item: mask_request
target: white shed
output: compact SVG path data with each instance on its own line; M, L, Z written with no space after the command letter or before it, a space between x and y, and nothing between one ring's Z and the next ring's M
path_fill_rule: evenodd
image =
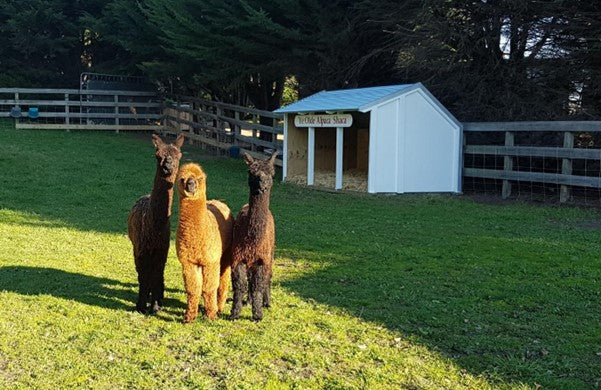
M462 147L462 124L420 83L320 92L274 111L285 114L284 131L283 174L285 181L330 187L337 189L347 188L375 193L447 192L457 193L461 191Z

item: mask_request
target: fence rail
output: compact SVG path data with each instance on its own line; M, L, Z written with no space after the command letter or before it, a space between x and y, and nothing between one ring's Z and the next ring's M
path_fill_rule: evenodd
M53 129L112 130L158 130L162 128L160 122L162 118L162 102L155 92L139 91L60 89L36 88L0 88L0 117L16 117L16 129ZM29 111L32 107L37 109L36 115L32 115Z
M572 196L572 187L581 187L601 189L601 149L599 149L599 140L591 143L593 147L575 147L575 136L587 133L596 136L601 136L601 121L558 121L548 122L490 122L464 123L464 177L473 178L502 180L502 198L508 198L512 192L512 184L516 182L534 182L559 186L559 202L567 202ZM589 161L595 163L595 168L583 174L576 174L573 169L575 161L585 161L585 168ZM549 168L544 162L535 165L532 159L555 159L556 172L548 172ZM514 167L519 158L528 158L530 161L526 171ZM491 132L501 133L502 137L498 137L500 145L481 144L491 139ZM530 145L516 145L516 137L527 135ZM548 146L549 138L560 139L562 145ZM502 169L497 168L497 158L503 158ZM481 168L473 163L476 156L480 157ZM556 133L555 137L545 137L541 132ZM480 139L471 140L473 134L482 133ZM492 165L486 161L493 161Z
M235 146L255 157L261 157L275 150L279 151L280 156L283 148L283 116L267 111L181 95L171 95L165 104L164 115L164 132L174 133L183 132L189 139L219 150L226 151ZM281 167L281 160L277 159L275 163Z
M134 91L31 88L0 88L0 117L18 116L15 127L33 129L134 130L159 131L173 134L183 132L190 142L197 142L206 147L227 151L234 146L256 157L283 150L283 116L268 111L182 95L173 95L161 99L155 92ZM464 123L464 178L498 180L502 184L501 193L504 198L511 196L513 184L524 182L540 183L558 186L561 203L570 200L573 187L598 189L601 196L601 121L553 121L549 122L478 122ZM37 108L38 114L35 120L30 117L29 108ZM591 140L585 147L580 140L584 134ZM524 170L525 159L531 160ZM548 143L550 139L556 141L554 145ZM534 163L537 158L543 163Z

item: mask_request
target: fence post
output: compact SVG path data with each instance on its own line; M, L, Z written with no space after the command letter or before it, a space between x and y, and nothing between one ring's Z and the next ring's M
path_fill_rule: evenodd
M161 117L159 121L161 128L161 135L164 137L166 134L167 125L166 112L166 102L165 97L162 97L160 102L160 106L159 110L160 110Z
M511 181L504 179L502 186L502 198L504 199L508 198L511 194ZM513 171L513 157L505 155L504 158L504 172ZM514 133L506 130L505 135L505 146L514 146Z
M17 92L14 93L15 106L18 106L19 104L19 93ZM15 128L18 128L18 126L20 118L15 118Z
M176 101L176 116L175 114L176 120L176 128L178 132L181 131L180 126L180 102L178 98Z
M119 114L119 108L118 104L119 100L119 96L118 95L114 95L114 101L115 103L114 112L116 116L115 117L115 124L116 128L115 133L119 133L119 127L120 121L118 116Z
M571 195L571 188L567 185L560 185L560 202L562 203L566 202L570 199ZM563 148L574 148L574 133L570 132L564 132ZM562 174L568 175L572 175L572 160L568 158L562 158Z
M234 134L233 133L234 138L233 142L235 145L239 145L239 141L238 137L240 136L241 130L240 125L236 122L234 125L234 129L232 129ZM240 119L240 112L236 110L235 112L234 110L234 117L236 121L239 121Z
M70 124L69 111L70 113L69 106L69 94L67 93L64 94L65 102L65 124L68 125Z
M222 108L221 108L219 104L217 104L216 107L216 120L215 122L216 126L215 137L213 137L219 141L223 140L222 139L222 133L224 126L224 124L221 118L222 117L224 112Z
M272 136L272 142L274 151L278 150L277 149L278 134L276 133L276 129L278 125L278 118L275 118L275 116L272 120L272 127L273 131Z
M251 146L251 150L255 152L257 151L257 146L255 142L257 138L257 132L256 128L253 128L252 130L252 134L253 142ZM253 115L253 124L257 124L258 122L258 115L254 114Z

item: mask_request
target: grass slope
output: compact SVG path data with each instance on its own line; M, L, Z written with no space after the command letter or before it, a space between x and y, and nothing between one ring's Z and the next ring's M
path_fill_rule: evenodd
M154 170L153 150L149 139L119 134L0 130L0 388L92 387L97 388L499 388L580 388L599 386L601 379L601 234L582 225L600 216L588 210L520 205L482 205L465 198L440 196L375 196L326 193L275 183L271 203L278 227L273 305L261 323L249 322L250 308L243 309L244 320L229 322L225 317L213 322L201 319L188 326L181 325L186 297L173 243L166 270L167 295L166 308L154 317L132 312L137 289L130 244L126 236L126 217L137 197L150 191ZM236 213L247 199L246 173L242 161L205 158L185 144L184 160L200 161L208 173L208 196L225 200ZM177 203L172 226L177 227Z

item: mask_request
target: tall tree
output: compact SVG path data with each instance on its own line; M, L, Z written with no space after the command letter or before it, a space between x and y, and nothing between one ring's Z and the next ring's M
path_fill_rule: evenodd
M389 30L399 51L398 70L403 79L423 81L463 120L550 119L584 113L569 100L587 91L585 79L598 79L598 70L591 66L583 67L591 58L590 48L595 39L584 39L601 21L597 3L583 1L453 0L443 2L431 0L425 0L420 11L409 20ZM372 20L382 23L390 22L395 8L391 2L377 1L366 1Z
M78 3L65 0L6 0L0 3L0 69L2 69L2 84L18 86L34 85L53 86L76 85L82 66L80 53L82 49L83 40L82 31L79 24L80 9Z

